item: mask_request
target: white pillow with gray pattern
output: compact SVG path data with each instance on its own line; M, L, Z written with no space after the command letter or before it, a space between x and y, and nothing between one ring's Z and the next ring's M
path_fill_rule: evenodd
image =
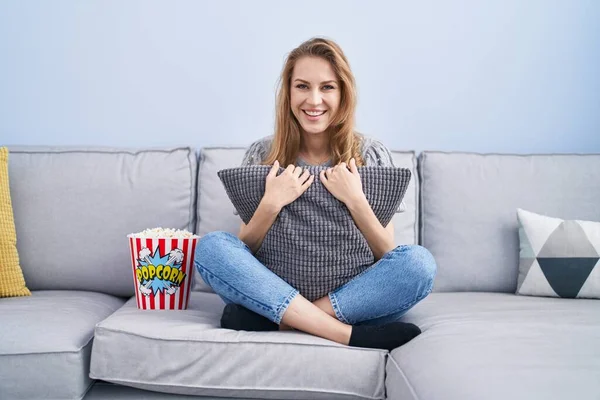
M600 222L577 220L566 220L542 215L521 209L517 209L517 215L519 224L520 258L517 294L525 295L570 298L600 298Z

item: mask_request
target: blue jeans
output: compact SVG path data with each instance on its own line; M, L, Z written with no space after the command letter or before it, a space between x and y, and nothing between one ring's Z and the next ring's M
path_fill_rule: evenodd
M431 292L436 272L436 264L431 253L422 246L414 245L401 245L390 251L374 264L345 284L328 294L329 299L338 319L347 324L355 325L366 324L379 325L397 320L416 304ZM203 279L225 302L239 304L279 324L291 301L300 293L294 288L270 270L254 257L249 247L233 234L218 231L210 233L202 237L197 245L194 264Z

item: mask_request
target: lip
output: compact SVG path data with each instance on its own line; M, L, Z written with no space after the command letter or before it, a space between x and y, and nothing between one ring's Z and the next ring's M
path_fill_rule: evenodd
M303 109L302 111L305 118L310 121L317 121L327 114L327 110L313 109ZM306 113L306 111L320 112L324 112L320 115L316 116L311 116Z

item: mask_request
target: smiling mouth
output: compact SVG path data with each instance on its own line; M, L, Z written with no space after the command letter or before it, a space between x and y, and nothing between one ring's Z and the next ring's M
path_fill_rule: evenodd
M305 114L311 117L317 117L322 115L326 113L327 110L321 111L310 111L302 110Z

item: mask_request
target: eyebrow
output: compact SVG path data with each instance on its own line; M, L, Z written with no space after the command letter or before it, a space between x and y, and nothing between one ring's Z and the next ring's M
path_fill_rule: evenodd
M339 83L335 80L328 80L320 83L320 84L333 83ZM307 81L299 78L297 78L293 81L299 81L309 84L311 83Z

